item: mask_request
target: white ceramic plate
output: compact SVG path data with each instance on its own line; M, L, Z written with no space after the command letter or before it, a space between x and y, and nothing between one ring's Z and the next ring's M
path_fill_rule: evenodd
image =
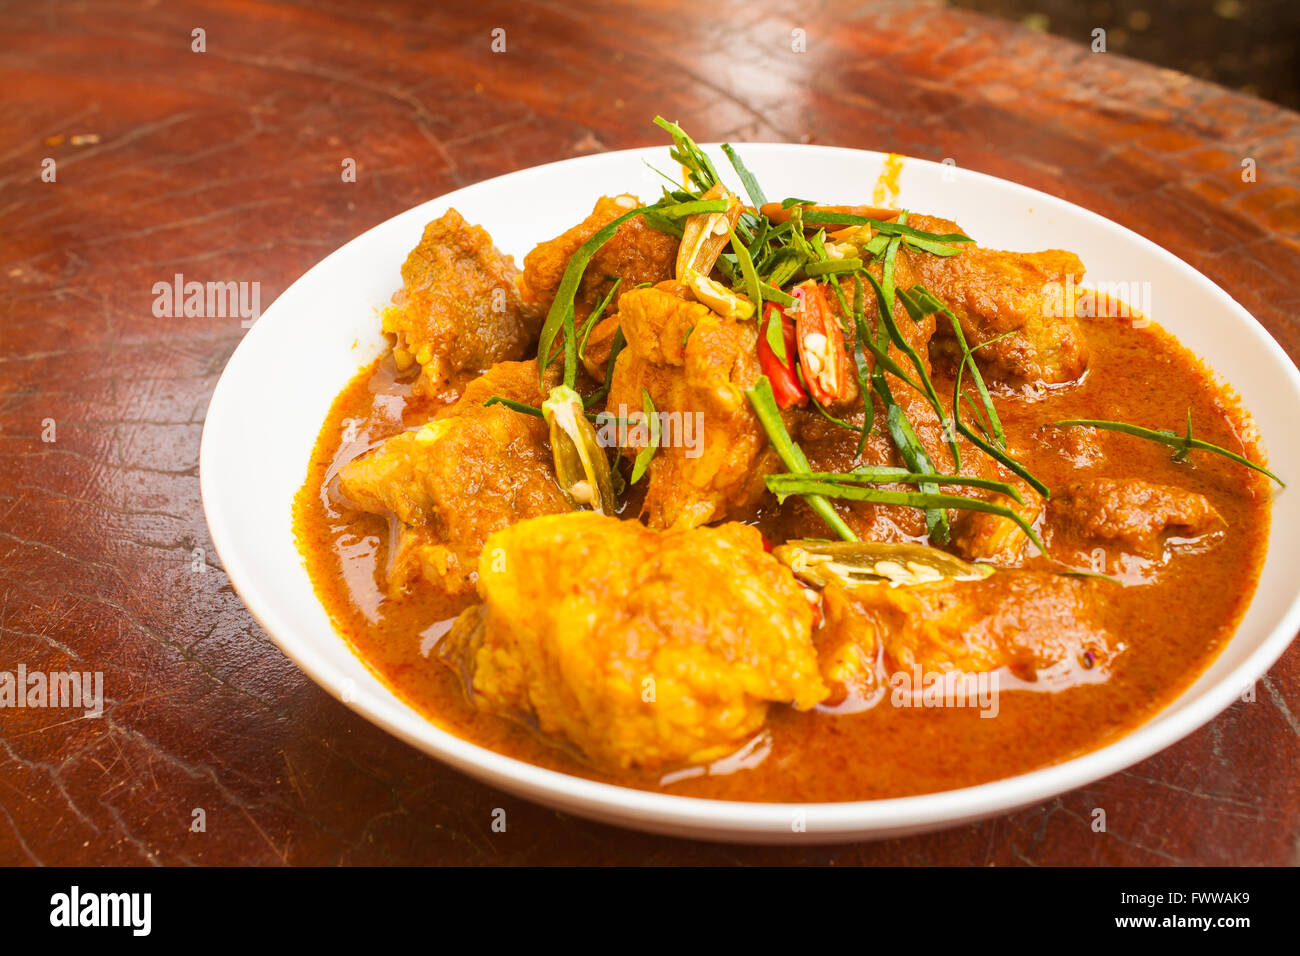
M379 682L337 635L316 597L291 535L291 505L330 403L355 372L384 348L376 313L400 284L399 267L428 222L453 206L517 258L582 218L600 195L630 192L653 198L661 182L642 160L672 169L664 148L607 153L533 168L467 187L409 210L364 233L317 264L275 301L236 349L212 397L201 444L201 490L211 535L230 580L268 635L317 683L378 726L466 773L520 796L596 820L673 835L746 842L832 842L903 835L984 818L1036 803L1114 773L1163 749L1217 715L1273 664L1300 627L1295 569L1300 563L1300 495L1283 491L1275 500L1269 552L1257 593L1235 637L1208 671L1172 704L1135 732L1093 753L1035 772L965 789L879 801L791 805L710 801L621 788L550 771L488 751L436 728ZM985 246L1016 249L1067 248L1078 253L1088 268L1088 282L1149 282L1151 316L1210 364L1252 410L1275 472L1300 479L1300 447L1292 438L1300 396L1300 374L1270 335L1224 292L1175 256L1109 220L1049 195L985 175L908 158L900 179L900 206L956 220ZM752 143L738 149L770 196L808 196L826 202L867 202L884 163L884 154L824 147ZM717 148L707 147L720 169L730 171Z

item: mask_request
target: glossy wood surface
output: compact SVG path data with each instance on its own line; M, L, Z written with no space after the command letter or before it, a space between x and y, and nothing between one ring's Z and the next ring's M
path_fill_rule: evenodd
M1293 357L1300 355L1300 115L1169 72L1006 24L924 3L648 3L635 10L589 3L153 3L111 1L0 6L0 369L0 669L103 671L107 705L101 719L57 709L0 711L0 863L938 863L999 864L1298 863L1300 849L1300 651L1289 649L1254 695L1162 755L1035 809L946 832L866 845L752 848L690 843L617 830L535 807L468 780L376 729L317 688L277 651L230 588L212 551L199 500L197 462L203 414L219 373L244 332L238 318L155 318L153 283L186 279L260 283L263 309L303 271L346 240L407 207L465 184L553 159L660 142L649 117L673 116L702 140L781 140L891 150L1003 176L1081 204L1144 234L1208 274L1262 321ZM41 181L44 159L55 160L56 182ZM339 175L347 158L357 162L356 183ZM505 52L492 52L493 30L504 29ZM1094 832L1095 809L1106 811L1106 833ZM193 52L193 30L204 29L205 52ZM507 831L493 830L496 809L506 810ZM1253 160L1255 182L1242 181L1243 159Z

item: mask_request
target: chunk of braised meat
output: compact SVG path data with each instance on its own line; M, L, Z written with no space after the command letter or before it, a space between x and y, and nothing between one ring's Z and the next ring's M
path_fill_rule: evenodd
M973 348L1010 331L1014 334L981 348L975 355L983 373L991 379L1011 383L1058 384L1077 380L1087 368L1088 347L1067 292L1082 279L1085 270L1077 255L1060 249L1025 254L987 249L968 243L959 243L957 255L943 257L901 245L899 258L907 261L922 284L956 315L968 345ZM954 367L961 353L949 321L939 322L931 347L934 357ZM913 216L908 223L924 231L943 234L963 232L955 223L934 217Z
M403 285L382 315L382 329L394 337L394 359L400 372L418 364L420 370L414 388L417 394L452 395L457 378L482 373L498 362L523 358L536 343L542 319L540 310L523 304L516 284L517 270L511 257L501 253L483 228L469 225L453 208L426 226L420 243L409 253L401 269Z
M642 283L655 284L673 278L678 246L678 238L648 226L642 217L638 216L621 224L613 235L595 254L587 265L575 296L575 315L578 320L586 318L609 291L615 279L621 278L620 291L625 292ZM614 197L602 197L586 219L554 239L541 243L526 256L520 286L525 301L545 312L552 303L571 257L588 240L616 218L641 205L637 197L625 194Z
M493 394L536 406L541 402L534 362L500 363L468 385L461 398L419 429L400 433L340 470L341 491L361 510L392 517L397 523L396 547L389 557L387 592L400 597L416 577L422 576L449 594L465 594L473 590L477 560L487 536L525 518L568 511L569 506L555 481L545 422L500 405L482 405Z
M587 372L595 381L603 382L607 374L607 367L618 332L622 326L622 320L617 311L621 298L612 304L613 314L606 314L593 326L580 346L580 358ZM688 286L671 278L653 286L658 290L688 302L699 303L699 299ZM647 334L653 334L653 329L647 329ZM626 331L624 331L624 341L626 344ZM686 335L683 328L681 334Z
M823 677L832 690L828 703L841 703L848 698L869 699L897 673L983 672L1005 667L1023 681L1047 681L1068 670L1076 679L1084 668L1100 679L1121 647L1097 617L1097 588L1115 585L1042 571L1005 570L977 581L944 581L906 586L866 585L847 590L835 584L823 589L823 620L814 635Z
M615 362L606 409L620 418L643 409L642 389L648 392L661 419L661 445L650 464L642 513L652 528L684 528L746 514L766 493L763 476L776 470L779 463L744 393L759 379L756 322L724 318L699 302L690 302L674 294L675 282L658 287L637 289L619 296L619 315L627 344ZM634 459L640 447L625 447L622 455Z
M1021 527L1009 517L985 512L959 511L954 513L951 523L951 546L956 553L970 560L980 560L1003 566L1015 566L1022 560L1029 538ZM1015 512L1032 525L1043 511L1043 502L1026 484L1019 487L1024 503L1018 503L1007 495L997 494L989 496L990 501Z
M804 591L788 570L765 552L759 532L741 524L663 532L589 512L524 521L490 538L479 568L479 592L484 604L465 612L439 647L440 657L463 675L472 701L482 709L526 722L556 743L579 750L591 764L608 771L636 767L651 770L717 759L735 750L763 726L770 702L786 702L806 710L826 696L811 639L812 610Z
M1215 532L1223 527L1223 519L1205 497L1195 492L1138 479L1117 479L1099 478L1071 486L1055 496L1048 505L1049 549L1052 553L1074 551L1085 555L1096 549L1134 555L1150 560L1163 559L1169 537L1193 539Z

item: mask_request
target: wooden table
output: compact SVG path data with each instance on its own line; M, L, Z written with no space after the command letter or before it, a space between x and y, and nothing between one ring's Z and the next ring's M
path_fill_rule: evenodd
M1065 197L1154 239L1222 285L1270 329L1292 356L1299 356L1300 116L1201 82L1017 27L927 4L653 3L634 13L603 3L479 1L456 13L419 2L105 3L10 4L0 50L0 494L0 669L103 670L108 707L99 720L50 709L0 711L0 863L909 863L1030 864L1295 863L1300 857L1300 652L1293 647L1258 687L1256 702L1236 704L1202 731L1130 770L1031 810L948 832L883 843L831 847L749 848L697 844L619 831L535 807L472 782L381 732L316 688L267 640L215 565L199 498L197 463L202 420L214 383L243 332L238 320L154 317L152 285L173 277L261 282L263 307L321 256L371 226L438 193L527 166L596 151L660 143L652 115L676 117L701 140L781 140L891 150L988 172ZM491 831L494 808L507 808L508 832ZM1107 833L1089 827L1096 807L1107 810ZM1242 159L1254 159L1258 181L1242 182ZM356 160L357 182L341 182L344 159ZM493 29L505 29L506 52L492 52ZM56 182L41 181L44 159L55 160ZM286 357L286 374L312 374Z

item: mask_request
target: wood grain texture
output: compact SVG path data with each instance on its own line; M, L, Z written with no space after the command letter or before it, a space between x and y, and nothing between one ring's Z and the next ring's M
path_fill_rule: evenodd
M891 150L1003 176L1081 204L1152 238L1221 284L1272 331L1293 358L1300 354L1300 116L1168 71L932 4L649 3L634 11L610 4L484 0L451 8L418 2L63 2L0 4L0 331L0 669L104 670L108 708L97 721L57 710L0 712L0 863L913 863L1036 864L1295 863L1300 857L1300 651L1290 649L1248 703L1238 703L1200 732L1132 769L1033 809L948 832L882 843L828 847L750 848L697 844L618 831L536 807L476 784L379 731L319 690L277 651L234 595L213 555L199 501L197 459L203 414L217 377L243 332L237 319L155 319L152 284L172 277L261 282L263 307L327 251L403 209L473 181L572 155L661 142L647 119L663 112L704 140L781 140ZM357 160L358 182L340 182L343 158ZM1241 182L1242 158L1257 161L1258 182ZM57 183L39 180L44 157L57 161ZM489 50L494 27L506 29L507 52ZM508 832L491 831L494 808L507 810ZM1108 833L1089 828L1096 807L1106 809ZM206 53L191 52L192 29L206 30ZM791 52L794 28L807 31L807 52ZM191 832L192 809L206 810L206 832ZM45 419L56 421L57 441L42 442Z

